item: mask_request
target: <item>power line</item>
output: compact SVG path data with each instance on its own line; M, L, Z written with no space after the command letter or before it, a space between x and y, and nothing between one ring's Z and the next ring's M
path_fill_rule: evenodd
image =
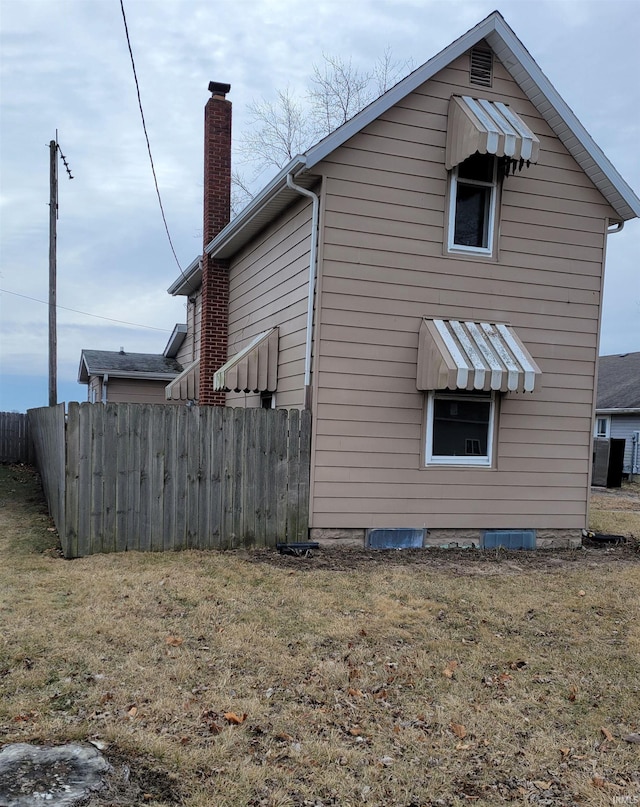
M169 329L160 328L129 322L94 314L87 312L78 310L56 304L56 308L75 313L100 319L120 324L168 333ZM0 288L0 293L6 293L49 306L48 302L22 294Z
M170 234L162 202L148 135L146 125L142 104L140 91L128 29L123 0L120 0L121 9L124 25L127 43L130 55L141 118L149 156L156 192L165 229L170 246L177 265L182 275L186 279L175 250Z

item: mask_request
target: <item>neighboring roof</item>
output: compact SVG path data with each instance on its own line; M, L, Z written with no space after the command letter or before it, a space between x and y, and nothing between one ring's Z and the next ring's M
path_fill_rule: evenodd
M78 378L79 383L88 383L89 376L108 374L115 377L138 378L149 380L169 380L182 371L182 366L173 358L168 358L161 354L130 353L113 351L87 350L82 350Z
M229 258L262 229L293 201L300 197L296 192L287 187L287 174L293 174L297 183L308 188L318 179L310 173L314 167L349 139L480 41L485 40L517 83L614 210L622 221L640 216L640 201L561 97L499 12L495 11L482 21L306 152L293 158L247 206L244 210L223 229L206 248L207 253L219 258ZM182 276L168 291L173 294L188 293L176 290L186 281Z
M598 382L596 410L640 410L640 351L631 353L603 356L599 357L598 364Z
M473 390L513 392L532 392L541 375L541 371L512 328L502 323L473 322L424 318L421 325L419 336L417 376L417 388L421 390Z

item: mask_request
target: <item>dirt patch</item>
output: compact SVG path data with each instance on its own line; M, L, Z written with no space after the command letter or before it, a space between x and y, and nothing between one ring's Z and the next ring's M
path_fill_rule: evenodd
M438 569L459 575L503 575L534 571L551 572L569 568L573 569L586 568L601 564L640 564L640 543L620 536L608 536L610 540L595 540L585 539L583 547L575 550L546 550L524 551L461 549L437 549L372 550L350 547L334 547L315 550L308 556L297 557L279 553L273 550L255 550L246 554L246 560L251 563L260 563L286 569L309 572L320 570L349 571L368 567L415 566L431 570Z

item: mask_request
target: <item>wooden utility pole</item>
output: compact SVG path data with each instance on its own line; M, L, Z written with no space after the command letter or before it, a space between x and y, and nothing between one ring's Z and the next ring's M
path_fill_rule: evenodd
M58 145L56 131L56 140L52 140L49 145L50 153L50 192L49 245L49 406L57 406L57 331L56 308L56 284L57 224L58 206L57 201L58 193L57 160Z

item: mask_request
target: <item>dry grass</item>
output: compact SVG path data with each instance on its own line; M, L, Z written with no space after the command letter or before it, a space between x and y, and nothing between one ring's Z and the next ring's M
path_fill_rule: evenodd
M590 527L594 531L609 534L620 535L640 541L640 479L631 483L625 481L620 489L611 489L593 488L591 500Z
M93 739L109 744L105 754L118 766L126 761L140 788L131 801L96 799L91 804L183 805L190 807L336 805L496 805L500 803L608 806L640 797L640 747L622 738L640 730L640 601L638 594L640 555L619 562L604 549L555 566L493 562L482 570L401 564L359 563L346 570L319 569L308 559L285 564L257 563L239 553L122 554L66 561L57 556L32 476L23 469L0 467L0 741L52 743Z

